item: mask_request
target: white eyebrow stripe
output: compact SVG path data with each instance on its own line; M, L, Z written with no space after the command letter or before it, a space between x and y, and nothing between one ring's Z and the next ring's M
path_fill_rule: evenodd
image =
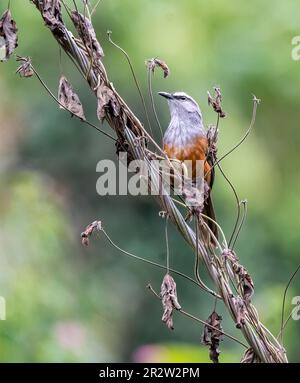
M177 97L185 97L196 104L197 105L198 105L196 101L190 96L184 92L176 92L172 94L174 95L173 96L176 98Z
M185 97L190 99L191 97L186 94L187 93L181 92L177 92L173 93L173 96L176 97Z

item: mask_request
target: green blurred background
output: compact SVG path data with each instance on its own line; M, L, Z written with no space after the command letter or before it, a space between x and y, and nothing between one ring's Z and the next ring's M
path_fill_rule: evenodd
M184 317L175 314L175 331L171 332L161 322L161 304L145 288L149 281L158 290L163 276L162 271L135 262L123 256L102 238L93 240L88 248L81 247L80 233L87 224L99 218L111 236L122 248L157 262L165 262L164 224L151 197L99 197L96 193L96 164L101 158L115 159L115 146L110 140L77 121L57 108L36 79L20 79L15 73L17 63L13 59L0 67L0 293L7 301L7 321L0 321L0 361L50 362L59 361L208 361L208 349L200 343L202 327ZM254 301L262 320L275 334L279 332L283 289L299 261L300 231L299 209L300 175L298 163L300 140L299 121L300 61L293 61L291 39L300 33L298 0L251 1L191 0L102 0L93 18L98 35L106 54L104 61L113 83L139 117L144 120L141 104L124 56L107 41L106 30L112 30L114 39L130 54L144 92L147 97L145 59L157 56L166 60L171 69L171 75L166 81L158 71L154 78L154 91L187 91L200 103L206 124L215 123L215 115L207 104L206 91L217 85L221 86L227 118L220 124L219 153L223 154L237 142L249 126L252 108L252 93L262 99L255 127L245 144L224 161L223 167L236 187L240 197L249 199L249 213L236 248L240 259L252 275L255 283ZM56 94L61 69L79 93L89 120L97 123L94 98L87 86L64 55L60 66L58 47L30 1L11 0L11 8L19 28L19 55L29 55L43 79ZM212 299L182 279L176 278L180 302L186 310L206 320L214 304ZM226 234L230 235L235 219L235 203L232 193L221 175L217 174L214 193L217 214ZM193 254L174 230L170 229L171 262L173 267L192 275ZM300 361L299 351L300 322L291 320L285 332L285 343L290 361ZM221 345L221 362L240 361L243 349L226 338ZM163 126L167 126L169 117L166 102L155 95L158 112ZM220 303L217 310L224 316L223 329L236 336L241 337ZM292 308L291 297L300 294L300 278L296 278L288 294L286 316ZM2 0L0 12L4 11L6 4Z

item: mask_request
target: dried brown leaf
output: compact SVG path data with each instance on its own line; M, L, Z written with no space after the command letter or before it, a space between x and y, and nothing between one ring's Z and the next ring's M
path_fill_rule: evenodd
M164 78L168 77L170 74L170 70L168 66L165 61L161 60L157 58L153 58L151 59L147 59L145 63L149 70L150 70L154 73L156 67L158 67L162 69L164 76Z
M211 315L209 317L206 322L210 326L205 325L204 328L202 338L202 343L210 347L210 351L209 355L211 360L215 363L219 363L219 354L220 356L219 346L220 342L223 338L223 336L221 324L222 318L217 312L213 311ZM215 327L214 328L210 327L211 326Z
M92 55L97 61L104 57L104 52L97 39L95 31L93 26L90 20L86 17L85 17L77 11L72 11L71 18L79 36Z
M94 221L86 227L84 231L81 233L82 243L84 246L88 246L89 244L89 240L92 235L95 231L101 231L102 229L102 225L101 221Z
M234 272L238 275L240 280L240 284L242 287L243 293L243 297L246 304L249 304L254 293L254 284L252 279L250 275L246 269L241 265L237 262L234 262L232 266Z
M217 158L217 144L218 134L218 130L215 125L210 125L207 131L208 148L208 152L207 157L209 161L209 163L215 163Z
M17 56L17 62L21 62L21 64L18 68L16 72L16 73L20 74L21 77L25 77L26 78L31 77L35 74L34 73L32 66L31 58L29 57L23 57Z
M246 322L245 318L246 310L245 304L242 298L238 296L234 298L233 299L236 311L236 327L240 329Z
M208 104L212 106L214 110L219 116L221 118L227 117L224 111L223 112L221 104L222 100L222 96L220 88L216 87L214 87L214 91L215 93L213 98L208 90L208 93L207 91L208 97Z
M18 29L17 29L15 21L12 19L10 10L9 9L5 11L0 20L0 61L4 61L8 60L18 45L18 38L17 33Z
M254 285L251 276L247 273L246 273L243 279L242 285L243 287L244 299L246 303L250 303L251 301L251 299L254 293Z
M180 304L178 303L176 287L176 284L174 280L171 275L167 274L166 274L163 280L161 287L161 293L160 293L162 301L162 305L164 310L162 318L162 320L166 325L169 329L173 330L174 329L173 322L173 310L175 309L180 310L181 308Z
M54 30L56 27L61 25L62 23L61 4L60 0L44 0L41 2L43 2L41 11L45 22L47 26L49 26L51 30Z
M64 76L62 76L59 83L58 98L59 102L61 103L60 108L64 109L64 108L71 112L72 114L77 116L78 117L83 120L85 120L85 116L84 114L83 107L78 96L74 91L71 84L68 81Z
M200 214L203 210L205 198L208 196L206 194L207 190L199 190L197 187L191 186L187 181L182 190L182 195L184 199L186 204L191 208L193 212L200 216Z
M119 116L120 112L120 105L113 91L105 85L103 83L98 87L97 92L97 97L98 101L97 108L97 114L99 121L103 121L106 116L107 113L112 113L112 115L116 117Z

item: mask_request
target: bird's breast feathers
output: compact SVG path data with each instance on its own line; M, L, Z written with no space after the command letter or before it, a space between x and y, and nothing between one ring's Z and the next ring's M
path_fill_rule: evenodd
M173 124L171 123L166 131L163 139L164 149L169 158L175 158L182 161L187 160L202 160L206 158L208 147L208 143L207 138L203 131L192 126Z
M192 173L194 177L196 168L195 166L197 161L204 161L204 174L209 174L210 166L206 160L208 151L208 142L207 137L202 134L197 133L195 134L188 134L185 132L181 132L178 134L174 134L174 131L168 129L165 134L164 139L164 150L167 155L170 159L176 159L180 161L191 161L193 169ZM210 175L205 177L210 185Z

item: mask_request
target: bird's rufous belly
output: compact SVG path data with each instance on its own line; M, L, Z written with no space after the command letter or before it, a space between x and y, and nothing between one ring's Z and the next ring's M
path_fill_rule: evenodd
M180 161L191 161L192 167L192 176L193 180L197 175L198 177L197 170L197 161L205 161L203 171L207 184L210 186L211 182L211 172L210 174L211 167L207 161L206 158L208 150L208 142L206 137L199 137L189 144L184 146L173 146L169 143L164 145L164 150L167 155L170 159L176 159Z

